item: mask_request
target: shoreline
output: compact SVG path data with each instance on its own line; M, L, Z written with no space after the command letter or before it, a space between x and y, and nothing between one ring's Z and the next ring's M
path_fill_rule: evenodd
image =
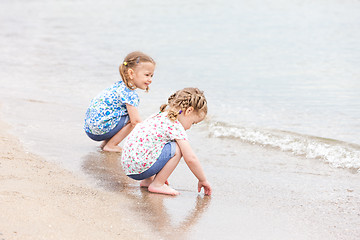
M359 187L356 183L359 177L346 171L331 168L318 161L290 157L288 153L265 149L247 144L237 146L243 157L239 158L234 153L232 141L226 138L215 142L219 145L211 149L199 147L196 143L194 148L203 161L215 190L210 198L196 192L196 181L183 160L169 180L181 194L176 197L159 194L152 194L124 175L118 161L119 155L93 149L85 154L85 150L79 151L82 157L78 158L72 156L71 160L81 162L80 174L52 162L43 154L36 155L26 151L26 143L20 144L27 136L15 138L10 128L15 126L0 121L0 240L17 239L180 239L220 239L225 231L228 237L248 239L288 239L291 235L291 239L359 239ZM191 136L192 141L210 146L215 139L206 137L207 131L201 131ZM64 147L66 151L56 153L60 163L66 161L69 153L76 154L69 149ZM45 146L45 141L57 145L46 136L37 142L38 146ZM225 171L228 178L222 177Z
M148 226L137 221L130 207L132 202L123 195L92 188L81 178L53 163L49 163L40 157L25 151L19 140L9 134L6 129L10 126L0 120L0 203L0 238L5 240L12 239L132 239L149 239L155 236Z

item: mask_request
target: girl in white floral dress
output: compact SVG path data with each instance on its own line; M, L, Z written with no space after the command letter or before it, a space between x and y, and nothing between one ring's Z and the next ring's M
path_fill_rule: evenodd
M199 160L190 146L186 132L192 125L201 122L205 117L207 113L207 102L202 91L196 88L186 88L178 91L169 97L168 102L160 107L161 112L150 117L143 122L139 123L129 135L124 144L122 154L121 162L126 175L135 180L141 180L140 187L147 187L150 192L174 195L178 195L179 192L171 188L166 181L178 164L182 156L186 163L198 180L198 191L200 192L203 187L206 195L211 195L211 187L206 177Z
M135 90L136 89L148 90L151 83L155 67L155 63L152 58L141 52L133 52L128 54L119 68L122 79L103 91L91 101L86 113L85 120L84 129L86 133L92 140L99 141L104 141L101 147L105 151L121 152L121 149L118 145L131 131L139 121L141 122L137 108L139 104L139 97Z

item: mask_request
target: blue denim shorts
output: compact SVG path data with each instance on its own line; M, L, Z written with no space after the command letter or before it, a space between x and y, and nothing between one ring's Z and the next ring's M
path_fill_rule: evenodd
M125 116L121 116L119 123L116 126L116 127L107 133L100 135L95 135L91 133L86 132L86 133L92 140L97 141L101 141L110 139L122 129L129 121L129 116L127 115L123 115Z
M174 157L176 149L176 143L174 142L169 142L165 144L159 157L156 161L149 169L142 173L138 174L126 175L129 177L135 180L142 180L150 177L158 173L172 157Z

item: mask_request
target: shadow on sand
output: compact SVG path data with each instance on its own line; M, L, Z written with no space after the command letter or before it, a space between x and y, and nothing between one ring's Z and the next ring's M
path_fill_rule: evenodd
M134 214L138 214L140 218L152 227L166 239L185 239L190 232L210 205L211 197L207 196L203 196L197 193L184 190L180 195L175 197L166 195L149 193L146 188L140 188L138 182L131 179L124 174L120 162L121 154L98 151L87 154L83 159L82 170L96 182L96 185L106 190L116 192L123 194L134 202L132 206Z

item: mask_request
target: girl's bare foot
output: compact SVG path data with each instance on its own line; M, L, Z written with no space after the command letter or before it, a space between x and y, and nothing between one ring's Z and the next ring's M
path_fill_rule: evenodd
M140 187L145 187L145 188L149 187L150 183L151 184L153 180L154 179L150 177L150 178L145 179L140 181Z
M141 187L147 187L145 188L149 187L150 183L151 184L153 180L153 178L149 179L150 178L142 180L141 179L140 186ZM166 181L165 184L168 185L169 185L168 181Z
M101 143L100 148L103 149L106 144L107 144L108 140L105 140Z
M171 195L175 196L180 194L179 192L175 190L168 186L169 185L164 184L161 186L155 186L155 184L150 184L148 188L149 193L150 192L164 194Z
M122 152L122 148L118 146L111 146L111 147L107 145L106 144L103 148L103 151L114 152Z

